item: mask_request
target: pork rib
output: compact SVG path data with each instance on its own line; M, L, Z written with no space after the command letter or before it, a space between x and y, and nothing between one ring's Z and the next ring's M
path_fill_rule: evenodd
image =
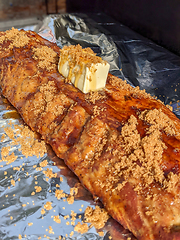
M0 84L3 94L18 111L26 123L34 130L40 133L47 143L51 145L57 156L63 159L67 165L78 177L82 183L92 194L100 199L111 216L132 232L140 240L159 239L166 240L180 239L180 187L179 182L180 162L180 120L164 104L137 88L133 88L118 78L110 74L108 75L106 87L100 91L84 94L67 82L57 71L58 58L61 53L60 49L54 44L44 39L34 32L14 29L0 33L0 65L1 73Z

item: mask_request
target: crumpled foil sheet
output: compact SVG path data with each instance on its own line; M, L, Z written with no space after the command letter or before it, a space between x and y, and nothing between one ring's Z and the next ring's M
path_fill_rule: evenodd
M0 161L0 240L25 239L31 240L44 239L49 239L53 240L62 238L68 240L108 240L110 235L115 240L136 239L131 234L115 221L110 218L102 230L105 236L99 236L98 232L93 226L87 233L81 234L74 231L74 227L67 222L71 222L70 218L65 219L64 216L71 215L71 209L83 219L84 210L88 205L94 208L95 203L90 193L80 185L77 178L65 165L62 159L58 159L49 146L47 153L42 158L32 157L25 157L20 150L19 146L13 146L10 151L15 153L18 159L10 164ZM180 82L180 58L134 32L129 29L108 16L103 14L64 14L60 15L52 15L45 17L43 21L37 26L25 26L24 29L32 29L48 40L55 42L61 49L64 45L75 44L80 44L84 47L91 47L97 54L110 63L110 72L115 75L125 80L134 86L139 85L141 89L144 89L151 94L156 96L166 104L170 104L177 116L180 116L179 106L180 92L179 84ZM18 114L14 114L14 108L2 97L0 100L0 137L4 134L4 128L13 124L22 124L22 120ZM68 195L71 187L79 186L79 190L76 196L73 204L68 204L64 199L58 200L55 196L56 184L60 185L60 188ZM57 173L57 177L47 179L43 171L37 168L44 159L48 160L48 165L42 169L52 168L53 173ZM52 202L52 209L48 211L42 216L41 211L47 201ZM10 146L11 140L7 136L0 144L0 148L6 146ZM41 186L43 190L33 195L31 195L35 185ZM52 217L59 215L61 223L54 222ZM15 186L11 184L12 178L15 182ZM17 171L15 167L21 167ZM77 217L76 223L80 221ZM71 236L72 230L75 233ZM59 181L61 177L64 181Z

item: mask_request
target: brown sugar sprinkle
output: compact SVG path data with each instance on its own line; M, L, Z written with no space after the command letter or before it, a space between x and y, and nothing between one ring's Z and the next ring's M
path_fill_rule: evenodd
M46 167L48 163L48 161L47 160L43 160L40 164L40 167Z
M84 223L78 222L76 226L74 227L74 231L78 232L82 234L87 232L89 229L88 225L86 224L88 223Z
M67 200L68 204L73 204L74 202L74 196L70 196L66 198L68 199Z
M48 83L43 84L39 87L39 91L44 95L46 102L48 102L52 101L53 97L54 99L54 95L57 91L57 87L56 89L55 82L53 81L48 81Z
M8 40L9 41L10 41L9 49L13 49L13 47L17 47L18 48L23 47L29 43L30 39L25 33L24 31L19 31L18 29L12 28L11 30L7 30L4 35L0 37L0 43L4 43L3 42Z
M16 160L18 158L13 154L15 153L11 153L9 156L10 146L17 145L21 145L20 149L23 155L27 157L29 156L33 156L34 155L38 157L40 156L42 157L46 152L46 145L44 141L40 141L36 139L36 134L26 126L22 125L14 125L14 130L13 127L8 127L4 129L5 133L12 141L8 147L3 147L1 151L2 159L4 161L8 161L6 162L10 163ZM20 133L20 137L16 136ZM14 132L15 130L16 132L16 133Z
M4 161L7 163L5 164L10 164L16 160L17 159L17 155L16 157L13 151L10 155L6 156L2 156L2 159L0 161Z
M99 91L95 91L97 92L90 91L89 93L85 95L85 99L87 102L95 104L97 100L101 100L101 101L106 99L106 96L101 94L101 92Z
M46 212L44 209L41 209L41 213L43 216Z
M70 188L70 195L72 196L77 194L78 192L78 188L77 187L74 187Z
M22 235L20 233L18 236L19 239L22 239Z
M56 189L55 194L55 196L58 200L67 196L66 195L63 191L64 190Z
M150 124L151 124L151 127L149 128L149 132L153 131L152 128L157 129L163 129L167 134L174 135L176 134L176 131L175 122L170 119L167 115L163 113L161 109L156 109L152 110L148 110L144 111L140 114L139 118L145 121Z
M72 230L70 234L69 234L71 238L74 234L74 233Z
M69 215L65 215L64 218L65 220L69 218L70 216Z
M85 210L84 216L85 218L85 222L91 223L90 227L94 227L93 226L97 229L100 229L104 227L105 225L105 224L110 217L105 209L100 208L99 206L95 206L95 209L91 208L93 207L88 206Z
M161 133L157 128L147 136L141 139L140 135L137 130L135 126L137 125L137 119L133 116L131 116L128 122L122 129L123 147L126 153L126 157L122 157L122 161L116 164L116 169L121 169L125 167L125 166L129 168L124 170L119 174L123 174L125 181L130 179L132 175L135 179L142 180L143 178L143 185L147 186L153 182L154 180L158 182L162 183L164 178L163 171L161 170L159 165L162 158L162 154L165 147L164 143L160 140ZM139 192L142 188L142 183L140 180L141 184L136 184L135 190ZM139 159L140 165L136 163ZM117 186L121 188L121 184Z
M50 234L54 234L54 232L52 226L49 226L49 232Z
M35 60L39 60L38 64L38 68L39 67L48 71L55 70L57 69L57 65L58 57L57 53L52 49L46 46L42 46L38 48L35 48L35 46L32 50L34 54L33 57Z
M96 151L94 157L94 161L98 160L101 155L102 152L104 147L106 144L108 140L107 137L108 132L107 129L104 133L104 135L101 141L96 148Z
M102 59L95 54L91 48L86 48L82 49L82 48L79 44L77 45L64 46L61 50L61 55L62 53L65 57L66 55L68 60L69 59L70 68L71 66L73 69L76 64L82 65L80 64L83 62L87 63L88 68L92 63L96 64L97 63L101 63L102 61Z
M95 117L101 114L102 111L104 111L104 108L101 108L95 105L93 108L93 116L91 117Z
M75 213L72 209L71 212L71 220L74 221L76 220L77 213Z
M10 150L10 146L6 147L2 147L1 151L1 155L2 159L6 157L8 155L9 155Z
M100 229L104 227L105 225L105 224L109 218L110 217L105 209L103 209L98 206L96 206L94 210L92 207L88 206L85 211L84 216L85 219L83 223L79 222L78 223L74 228L74 230L82 234L87 232L90 229L88 228L94 227L97 229ZM72 217L73 219L71 220L75 220L76 218L76 214L72 211L73 216ZM100 236L104 236L104 234L103 232L99 232ZM88 227L88 224L86 223L90 223L90 227Z
M11 181L11 185L15 186L15 180L12 179Z
M127 83L125 80L119 79L119 78L112 75L111 76L111 77L109 81L111 85L120 89L121 90L126 90L130 93L129 94L135 97L141 98L139 97L152 98L150 99L154 98L144 90L140 90L138 85L136 88L135 86L135 88L128 84Z
M165 179L163 183L164 183L164 187L166 187L166 190L169 192L174 192L174 193L176 196L178 192L177 191L176 185L177 186L178 186L179 180L179 175L175 174L171 172L170 172L167 177L167 179Z
M5 142L4 141L6 137L4 133L1 137L1 142Z
M12 128L10 127L6 127L8 128L4 128L4 130L7 135L10 139L14 139L14 132Z
M63 113L64 107L60 105L58 105L55 107L55 111L53 113L57 116L58 116ZM51 109L53 109L54 103L52 102L48 102L46 106L46 112L51 112ZM58 95L57 97L59 97ZM42 115L43 117L43 114Z
M36 139L36 133L35 133L26 126L20 125L17 126L17 127L19 130L20 137L15 138L12 143L12 145L16 145L20 144L21 146L20 150L21 150L23 155L26 157L36 155L34 156L40 157L38 156L43 157L46 152L47 152L46 147L46 145L44 141L40 141Z
M61 223L61 218L60 220L59 215L55 216L54 215L53 220L57 223Z
M57 173L53 173L52 169L46 168L48 169L42 172L46 175L47 178L56 178L57 177Z
M52 203L48 201L47 201L45 205L44 204L44 209L49 210L53 209L52 208Z
M35 186L35 188L34 186L35 190L37 193L42 191L42 190L41 186Z
M98 232L99 236L103 237L104 236L104 232L103 231L99 231L101 232Z
M157 183L161 185L166 191L175 190L178 182L178 177L172 173L165 177L163 169L161 169L161 164L163 152L167 148L161 138L163 130L169 134L174 134L176 131L175 127L169 118L160 110L149 110L141 113L138 117L131 115L128 121L122 127L120 134L113 133L109 141L109 148L107 145L106 153L110 155L110 160L107 156L104 164L106 171L106 179L102 182L98 183L98 179L96 182L102 188L106 186L106 190L119 191L125 186L127 182L130 182L134 189L138 194L142 193L146 187L153 183ZM145 136L141 136L137 129L139 119L143 120L147 125L146 134ZM117 149L113 149L115 145ZM111 165L111 168L108 166Z

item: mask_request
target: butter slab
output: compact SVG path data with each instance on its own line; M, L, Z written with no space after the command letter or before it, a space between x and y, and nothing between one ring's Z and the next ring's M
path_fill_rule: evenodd
M65 46L61 51L58 67L59 73L61 74L76 87L84 93L88 93L90 91L95 91L105 87L106 83L106 81L110 66L107 62L103 60L95 54L92 50L93 49L87 48L83 49L80 45L72 45L70 46Z

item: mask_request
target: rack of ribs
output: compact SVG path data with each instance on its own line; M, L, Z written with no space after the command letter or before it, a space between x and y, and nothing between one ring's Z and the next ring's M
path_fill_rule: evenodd
M99 198L111 216L126 228L130 230L138 240L174 240L180 239L180 185L179 181L180 165L180 120L174 115L172 111L161 102L155 99L138 87L134 88L115 76L108 74L105 88L84 94L70 83L58 71L58 60L62 50L54 43L48 41L31 31L13 29L0 33L0 66L1 72L0 83L2 93L17 110L23 118L24 122L34 130L41 134L43 139L50 144L58 157L63 159L66 164L78 177L81 182L94 196Z

